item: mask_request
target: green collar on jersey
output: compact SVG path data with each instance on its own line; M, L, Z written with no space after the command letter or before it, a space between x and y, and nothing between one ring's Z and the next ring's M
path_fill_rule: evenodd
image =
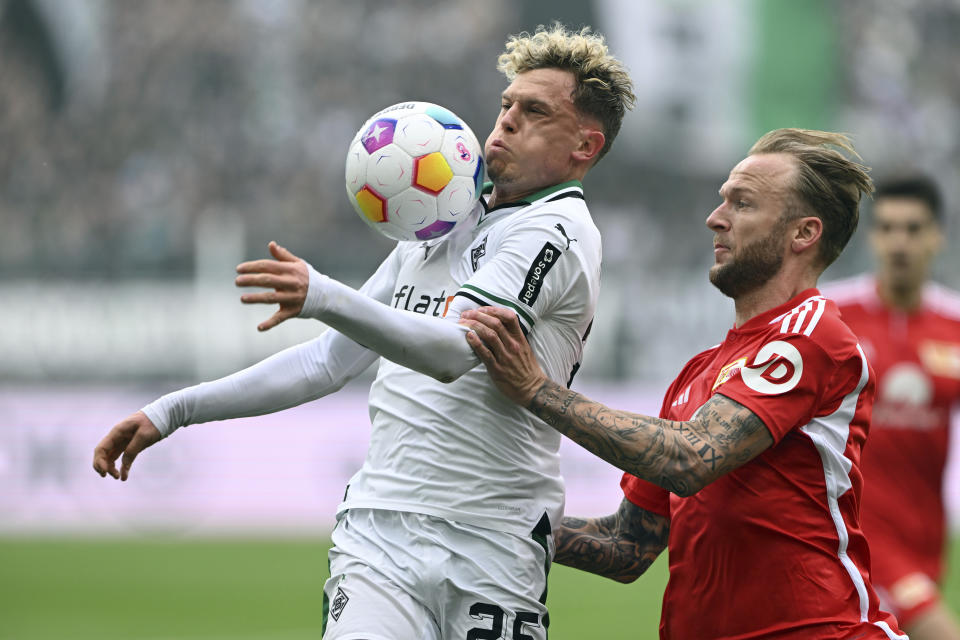
M577 180L572 180L551 186L530 195L521 200L499 204L491 208L487 207L486 201L481 198L484 208L488 212L507 207L514 207L524 205L529 205L536 201L546 197L561 190L573 187L583 188L581 181ZM492 182L487 182L483 184L482 194L487 195L491 194L494 186Z

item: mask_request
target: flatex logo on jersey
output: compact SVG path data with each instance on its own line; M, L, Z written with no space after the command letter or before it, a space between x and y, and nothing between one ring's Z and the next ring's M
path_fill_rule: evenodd
M781 394L791 390L797 386L804 370L802 357L798 349L789 343L782 341L773 341L763 346L758 352L750 365L744 366L741 370L741 376L745 384L752 390L769 395Z
M449 298L444 290L436 296L418 290L416 286L403 284L395 290L393 307L426 315L428 313L437 317L444 315Z
M532 263L518 297L521 302L531 307L533 306L541 290L545 276L555 264L561 253L559 249L547 241Z

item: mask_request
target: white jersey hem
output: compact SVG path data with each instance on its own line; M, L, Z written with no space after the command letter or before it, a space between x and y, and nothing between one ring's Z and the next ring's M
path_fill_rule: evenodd
M352 509L375 509L414 513L441 518L449 521L524 537L528 537L533 531L543 513L530 522L462 512L435 507L430 505L366 499L350 500L340 503L337 509L336 515L338 522L344 513Z

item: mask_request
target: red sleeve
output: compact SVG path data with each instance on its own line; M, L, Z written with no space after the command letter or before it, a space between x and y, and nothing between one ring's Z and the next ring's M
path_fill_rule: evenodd
M733 376L718 388L717 392L743 404L762 420L777 443L797 426L808 423L816 414L823 401L827 385L836 382L837 362L815 341L801 334L781 335L763 344L752 354L747 356L747 363L740 369L740 375Z
M621 487L627 500L639 507L667 518L670 517L670 493L662 488L625 472L621 480Z

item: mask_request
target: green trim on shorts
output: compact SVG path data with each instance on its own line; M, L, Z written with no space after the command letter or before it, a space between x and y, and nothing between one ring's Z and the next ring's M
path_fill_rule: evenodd
M551 565L548 540L547 536L552 534L551 525L545 512L543 516L531 534L531 538L544 549L545 555L544 567L545 579L545 585L544 590L539 599L539 602L546 607L547 596L548 592L548 578ZM543 615L543 625L547 637L549 637L549 610Z

